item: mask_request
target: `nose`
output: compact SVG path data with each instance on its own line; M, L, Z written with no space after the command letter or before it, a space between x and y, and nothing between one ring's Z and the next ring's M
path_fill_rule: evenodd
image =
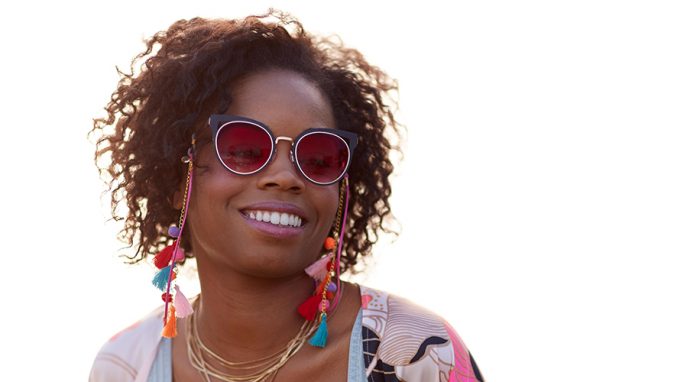
M283 137L277 137L276 142L276 152L270 162L260 174L258 182L258 187L262 189L278 189L286 191L299 192L305 190L305 183L301 176L297 171L292 159L291 151L293 142L291 138Z

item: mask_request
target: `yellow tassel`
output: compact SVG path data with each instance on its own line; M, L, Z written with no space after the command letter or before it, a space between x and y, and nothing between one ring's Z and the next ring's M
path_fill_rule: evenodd
M167 321L162 331L162 336L166 338L174 338L177 334L177 326L175 314L175 307L171 304L169 308L169 313Z

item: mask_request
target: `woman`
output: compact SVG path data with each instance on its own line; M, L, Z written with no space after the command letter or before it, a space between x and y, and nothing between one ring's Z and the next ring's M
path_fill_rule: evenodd
M147 49L133 61L145 60L138 75L125 74L106 109L108 117L96 120L93 133L99 136L96 159L109 158L112 163L101 169L110 176L115 218L124 218L123 239L138 248L134 261L153 261L158 270L152 283L163 291L164 306L112 338L98 353L91 374L91 381L222 381L482 381L475 363L454 330L439 317L397 297L338 279L341 274L356 271L356 263L369 254L378 233L392 217L388 199L392 191L388 179L393 169L389 157L391 148L384 131L398 128L386 99L397 86L380 70L369 65L359 52L325 39L308 36L298 22L274 11L267 15L231 21L196 19L179 21L147 41ZM190 258L196 258L202 293L189 301L177 285L177 271ZM126 201L126 216L120 216L116 207Z

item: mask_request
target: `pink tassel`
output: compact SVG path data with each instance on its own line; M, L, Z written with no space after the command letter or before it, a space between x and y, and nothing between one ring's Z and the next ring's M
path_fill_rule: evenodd
M327 266L331 259L331 256L325 256L323 257L307 267L305 271L309 276L314 278L315 280L319 282L324 280L328 271L327 270Z
M179 262L184 260L185 259L185 255L184 250L180 247L178 245L178 247L175 254L175 262Z
M176 293L174 299L173 304L175 308L175 315L179 318L183 318L188 316L193 313L193 309L189 301L181 291L176 284L174 287Z

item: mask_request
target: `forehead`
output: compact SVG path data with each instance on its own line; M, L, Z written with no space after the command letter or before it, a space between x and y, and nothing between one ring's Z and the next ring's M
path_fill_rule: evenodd
M295 136L303 130L314 127L335 128L332 108L328 99L316 85L299 73L287 70L274 69L250 75L233 84L232 93L233 100L226 113L248 117L262 122L269 126L276 135L282 135Z

